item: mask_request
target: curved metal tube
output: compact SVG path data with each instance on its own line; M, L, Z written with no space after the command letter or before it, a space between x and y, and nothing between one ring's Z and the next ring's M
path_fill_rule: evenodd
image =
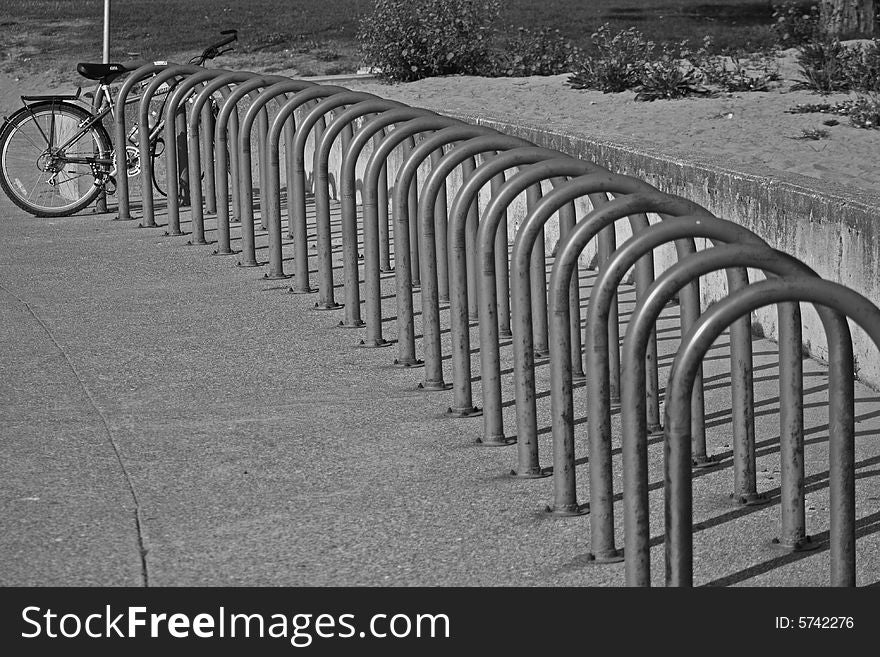
M157 72L176 65L172 63L151 63L140 67L131 72L125 80L117 93L114 109L114 144L124 152L124 146L127 140L125 117L125 107L128 96L134 86L142 80L153 75ZM118 174L117 178L118 220L131 220L129 187L124 164L117 163ZM121 155L117 155L117 159L121 159Z
M741 226L719 219L685 217L676 222L653 227L627 244L629 254L621 252L621 266L647 248L685 234L729 243L702 251L671 267L658 278L635 308L624 343L623 391L626 403L621 409L624 480L625 541L627 559L626 574L628 586L646 586L650 584L649 535L646 512L647 494L647 443L645 439L642 364L645 339L665 304L683 284L712 271L744 265L780 275L817 275L800 261L771 249L760 238ZM803 410L800 312L797 304L784 303L779 306L780 396L780 427L782 486L782 536L779 544L789 549L797 549L806 542L803 502ZM754 460L753 447L734 445L735 460L740 461L743 451Z
M406 106L396 101L390 101L379 98L372 98L353 105L341 113L328 125L315 148L313 186L315 198L316 221L325 221L330 224L329 205L330 194L329 185L329 160L333 144L344 128L351 132L351 125L358 119L367 115L378 113ZM344 319L338 324L341 328L359 328L364 326L360 312L360 290L358 266L358 246L356 212L351 208L347 211L341 211L341 231L343 255L344 301ZM340 193L341 206L346 203L344 194ZM350 202L354 205L354 197L350 196Z
M421 239L421 249L423 257L421 298L422 302L423 352L425 364L425 375L423 385L426 389L448 389L443 379L442 356L440 337L440 291L438 270L440 261L436 252L436 242L438 234L445 242L446 234L445 226L439 224L435 211L436 199L444 187L446 178L463 162L487 151L507 150L534 145L519 138L495 133L470 139L458 144L433 167L421 190L418 212L418 217ZM438 132L434 139L450 129ZM502 255L507 258L506 249Z
M758 282L730 296L708 309L684 340L674 361L667 398L665 438L666 462L666 581L669 586L691 586L693 577L692 504L688 399L694 376L707 350L722 331L739 317L768 304L790 301L809 302L836 310L852 319L865 330L876 345L880 348L880 310L868 299L843 285L810 277L788 277ZM851 336L846 321L831 321L827 313L821 317L829 342L829 462L831 586L854 586L856 577L855 558L855 515L854 384ZM831 352L832 334L839 351Z
M202 161L200 152L193 152L193 144L197 142L201 129L201 113L210 98L219 90L228 89L229 85L240 83L258 77L264 77L252 72L234 72L224 74L206 83L203 89L195 96L189 117L187 129L189 148L189 180L196 180L201 174ZM205 167L205 198L201 199L201 185L194 185L191 191L191 206L194 233L199 225L204 232L204 224L203 201L206 212L216 213L218 205L216 178L212 157L211 165ZM218 243L226 245L223 254L230 254L229 243L229 226L228 222L218 222ZM237 152L233 151L232 171L238 172ZM213 116L208 128L212 139L214 135ZM223 103L228 97L228 92L223 98ZM226 204L226 198L221 203ZM225 171L219 175L226 175ZM224 158L228 157L224 152Z
M410 271L410 255L409 232L407 224L400 221L402 214L401 205L407 203L402 194L395 193L392 208L395 224L394 236L395 246L395 274L397 293L398 337L398 357L394 364L403 367L414 367L422 364L415 356L415 340L412 317L412 287ZM460 121L437 115L429 115L413 119L399 125L376 146L368 161L363 177L363 202L365 214L365 221L373 219L367 217L367 208L376 207L379 174L394 148L414 135L423 132L438 130L454 125L465 125Z
M345 88L328 85L315 85L295 94L280 107L270 126L266 144L267 184L265 209L269 239L269 278L285 278L282 263L281 245L282 237L280 206L280 140L282 131L295 111L308 103L334 94L348 92ZM323 112L313 112L308 126L304 121L295 131L293 144L287 150L287 181L288 235L294 242L295 285L289 291L296 293L312 293L309 277L304 159L305 141L312 129L316 127L316 140L326 125Z
M204 71L203 67L192 65L174 65L165 68L157 73L151 80L142 94L139 105L138 132L143 217L141 225L145 227L156 227L152 189L153 167L150 149L149 103L153 96L161 85L172 78L188 75ZM173 155L175 167L167 173L168 177L177 175L176 142L176 115L172 115L172 120L165 125L165 135L171 134L172 138L166 145L167 158L172 155L169 151L175 151Z
M251 131L255 121L258 121L258 134L264 143L258 149L260 164L261 225L268 227L270 219L267 209L269 205L280 201L279 195L267 193L269 175L268 168L269 149L267 145L269 128L266 106L270 101L291 92L299 92L305 89L318 88L313 82L286 79L281 80L263 89L247 109L240 125L238 137L237 149L240 166L237 180L239 203L239 214L242 225L242 245L243 261L240 266L253 267L261 265L256 259L254 225L253 179L251 153ZM282 272L271 271L264 276L269 279L287 278ZM270 250L276 247L272 243Z
M203 69L188 76L177 84L165 103L164 130L166 169L166 193L169 235L181 235L179 205L179 188L177 150L176 117L182 103L191 94L194 87L210 79L227 74L226 70L207 70ZM201 185L196 181L200 180L200 171L196 170L195 175L189 164L194 160L199 161L199 152L203 147L199 140L199 133L189 130L190 123L198 124L206 119L200 112L207 107L204 104L197 109L193 107L190 112L186 132L188 160L188 179L192 182L190 192L190 206L194 205L192 198L195 194L199 199L199 210L201 215ZM203 222L193 219L193 236L190 242L194 244L205 244ZM209 139L213 139L213 131L205 136ZM198 193L193 193L194 188L198 188Z
M324 87L320 89L330 92L319 94L326 97L315 105L302 120L296 132L294 140L293 169L295 208L302 212L302 225L300 235L305 234L305 148L306 140L313 127L320 122L322 134L325 128L325 115L336 108L361 101L378 99L375 95L359 92L352 92L340 87ZM329 198L324 198L320 202L316 195L316 216L317 251L319 280L319 296L314 308L321 310L332 310L342 307L334 300L331 231L329 213ZM343 140L351 136L351 125L344 126ZM319 210L317 203L326 201L328 205ZM320 144L321 134L316 134L315 143Z
M408 228L413 223L421 223L421 231L427 230L430 237L415 245L417 253L420 247L423 254L423 268L430 268L428 288L422 290L423 308L426 295L431 296L436 310L434 326L428 326L423 318L425 377L422 387L428 390L444 390L449 388L443 381L439 350L439 298L437 294L437 282L434 226L437 196L441 182L445 180L445 176L436 180L433 195L422 186L417 213L429 218L422 222L412 221L406 203L408 189L415 179L417 169L429 154L441 151L444 146L462 140L489 135L495 136L497 142L509 143L513 139L482 127L466 125L457 125L444 128L426 138L406 156L396 176L393 201L395 224L402 231L406 226L410 236L414 233ZM412 325L413 318L411 286L408 290L397 287L398 301L402 296L411 304L406 314ZM475 152L462 159L472 162ZM520 145L528 145L523 140L513 140ZM406 330L414 333L413 325ZM457 151L457 145L452 152ZM427 223L432 224L426 228Z
M449 212L447 235L449 282L450 318L454 403L446 413L453 417L463 417L479 415L483 411L473 406L471 380L469 318L470 317L467 279L475 274L469 269L466 229L469 221L470 209L475 207L478 193L483 186L508 169L542 160L558 158L560 154L556 151L540 147L523 147L504 152L484 163L464 182L457 192ZM493 191L493 196L499 192L500 188ZM506 251L503 255L506 263Z
M533 164L522 169L502 186L490 200L481 217L476 239L481 377L483 404L483 442L487 444L501 444L513 442L505 437L502 412L499 328L497 319L495 237L506 209L521 192L531 193L528 207L533 208L538 201L535 189L541 181L569 175L580 175L586 172L611 173L595 164L563 156ZM538 343L546 349L547 322L545 272L545 258L542 223L536 235L530 261L532 294L532 318ZM514 343L520 339L514 330Z
M230 242L230 204L228 200L230 186L227 172L228 160L228 141L238 142L238 123L237 104L247 95L259 88L274 84L278 79L274 76L257 76L240 83L225 100L219 112L214 125L216 195L217 199L218 254L234 254ZM233 182L231 186L232 196L231 209L237 213L240 203L237 180L241 168L238 163L237 151L233 149L233 167L232 172ZM227 138L227 126L231 137Z
M549 295L551 348L553 353L550 362L551 386L551 411L554 471L554 511L563 514L577 513L579 509L576 501L574 446L574 415L568 339L570 322L567 292L580 253L595 236L618 220L637 213L656 212L669 217L668 213L701 209L691 202L653 190L648 193L643 191L645 183L632 179L615 181L613 187L593 176L605 190L597 189L596 183L587 183L587 177L571 181L570 186L583 184L589 192L606 191L629 194L591 211L558 247L557 260L552 270ZM610 561L619 558L614 545L613 522L613 495L611 483L611 441L603 440L598 431L591 431L589 437L591 539L596 559ZM683 321L686 314L699 313L699 298L693 285L681 300ZM653 272L641 271L635 281L643 287ZM604 357L607 364L607 346L604 354L587 346L587 357ZM647 219L632 220L634 232L647 227ZM679 254L691 251L693 242L682 244ZM595 375L588 365L587 371ZM595 400L589 399L592 408Z
M387 259L388 244L387 235L383 245L380 239L380 224L387 233L388 215L386 167L383 165L377 178L375 191L371 195L365 191L362 205L363 217L362 221L364 236L364 288L366 323L366 337L359 345L366 347L385 347L391 344L382 337L380 272L382 263ZM356 224L356 161L371 138L379 145L385 136L384 131L388 126L420 117L438 117L437 113L417 108L403 107L383 112L365 124L357 133L344 151L340 176L341 198L341 220L343 225Z

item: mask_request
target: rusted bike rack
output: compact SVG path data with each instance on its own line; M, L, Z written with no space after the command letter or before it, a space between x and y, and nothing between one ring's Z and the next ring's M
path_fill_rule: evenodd
M326 171L323 181L318 181L319 170L313 168L315 212L319 282L319 297L314 307L319 310L334 310L343 306L335 301L332 256L331 229L328 186ZM308 133L319 120L323 122L320 134L316 134L314 142L316 146L313 156L313 167L318 166L318 152L326 129L326 115L333 111L346 106L369 100L382 100L372 94L342 90L320 101L303 119L297 131L294 143L294 177L302 183L302 191L305 185L305 146ZM343 150L352 138L352 123L344 123L341 128ZM302 198L296 196L299 207L305 208L304 190ZM355 318L355 328L359 318ZM306 218L303 214L303 226ZM356 250L356 232L354 246ZM299 187L294 193L299 194ZM354 280L358 281L355 273ZM329 149L327 155L329 160Z
M684 339L675 358L668 388L665 418L666 485L664 489L666 504L666 583L673 586L691 586L693 582L692 487L690 468L690 411L688 401L694 375L711 345L721 332L738 318L760 307L781 302L809 302L835 311L855 321L880 349L880 309L862 295L842 285L813 277L799 276L778 278L755 283L709 308ZM856 586L854 403L854 379L852 342L846 320L825 311L819 314L829 340L829 461L831 586Z
M404 104L379 98L372 98L357 103L342 112L328 125L315 149L313 171L316 222L325 222L330 225L330 198L329 161L332 148L337 138L344 129L349 130L354 122L369 115L406 107ZM342 207L349 203L349 207L340 211L343 258L344 304L344 318L337 325L342 328L359 328L364 326L360 311L360 293L358 255L357 222L354 194L347 196L341 192L340 197ZM340 180L344 175L345 161L340 164ZM348 144L349 149L354 138L353 134ZM348 149L342 147L343 153Z
M235 72L223 74L206 83L204 88L194 98L187 127L188 148L189 156L188 164L190 181L197 179L203 170L205 175L205 197L201 198L201 185L193 185L191 189L191 205L193 229L194 233L200 230L204 233L204 212L217 213L218 204L216 182L217 175L226 175L226 165L223 173L215 172L213 164L209 164L194 147L198 142L201 129L201 109L215 93L220 92L224 102L231 92L229 87L257 77L264 77L259 74L247 72ZM217 222L218 242L226 245L224 254L229 254L229 222ZM238 170L237 151L231 153L231 163L227 162L235 176ZM213 140L215 131L213 119L207 127ZM233 141L237 141L237 124L234 130L230 127L230 132L233 136ZM169 225L171 212L169 203ZM228 153L223 152L225 161ZM202 162L207 165L202 169Z
M389 237L388 232L387 166L384 162L376 175L375 183L368 183L365 176L362 202L364 242L364 294L366 321L366 336L358 345L364 347L385 347L391 344L383 338L381 315L380 273L383 269L390 271ZM440 117L436 113L426 110L404 106L382 112L362 126L344 151L340 175L341 203L341 220L343 225L356 225L356 164L368 141L372 139L376 148L386 136L386 130L389 126L421 117ZM411 136L403 143L410 148L415 146Z
M417 212L417 203L410 207L411 192L400 189L395 184L392 207L395 225L394 235L395 245L395 274L397 294L398 357L393 364L402 367L419 367L423 362L416 358L413 324L412 285L410 267L409 223L403 216L402 206L407 206L406 215ZM363 188L364 222L372 222L377 213L378 186L380 174L394 148L419 133L440 130L452 126L467 125L457 120L437 115L427 115L401 123L376 146L367 163L363 178ZM364 257L370 254L368 249Z
M415 184L416 171L428 155L439 154L445 146L485 136L493 136L498 143L528 145L526 141L507 137L493 130L464 124L446 127L427 137L406 156L397 174L392 205L395 223L395 240L397 253L397 235L405 232L409 239L419 239L419 225L418 216L411 216L406 201L406 196L411 185ZM442 223L447 223L445 202L438 211L437 194L447 175L435 178L434 191L427 196L423 186L416 214L423 213L430 217L431 226L427 229L431 235L430 252L426 241L408 245L411 252L419 253L419 246L434 267L430 293L436 296L437 284L433 224L439 214L443 215ZM439 327L425 326L425 366L429 369L421 386L428 390L444 390L449 388L443 381L439 350ZM413 315L412 281L403 276L397 275L398 329L401 334L414 334ZM462 159L462 175L466 180L476 168L474 157L477 153L472 152ZM441 160L439 156L432 164L432 174ZM444 229L440 234L445 242L446 234ZM432 345L426 345L430 332ZM402 321L407 321L409 325L402 328ZM400 267L396 266L396 270L400 275ZM451 152L458 150L457 144ZM436 301L439 310L439 297Z
M740 320L731 332L731 386L734 397L734 408L742 410L742 416L734 423L734 438L742 444L754 445L751 338ZM577 257L592 237L590 227L580 224L560 246L554 270L562 276L557 283L551 282L551 297L561 317L553 317L554 332L564 342L551 338L561 354L570 352L562 320L569 321L567 305L563 307L564 288L557 286L569 285ZM571 386L566 359L551 359L551 399L553 419L554 446L561 445L559 450L554 447L554 459L563 457L567 445L573 444L573 424L567 420L571 402ZM610 386L619 370L617 321L613 305L607 323L609 356L614 356L608 381L609 395L601 396L597 393L591 403L604 404L606 399L610 400ZM696 387L693 401L695 409L695 442L700 446L695 452L701 457L695 460L695 468L715 461L705 454L705 434L703 422L702 385ZM699 314L699 304L696 284L684 293L682 303L682 323L687 328ZM735 268L727 272L729 287L734 290L743 287L744 268ZM744 503L754 503L762 500L752 488L740 491L739 499ZM573 482L555 490L566 498L574 495ZM645 276L637 276L637 296L640 288L644 289ZM564 462L573 463L573 453L564 456ZM587 347L588 353L602 351ZM575 499L571 497L566 503L573 504ZM563 249L569 251L563 259ZM685 252L679 251L679 258L683 257ZM640 211L653 211L648 207ZM591 458L591 474L594 465ZM554 475L559 474L554 466ZM595 436L591 435L591 446ZM693 252L693 244L688 248Z
M700 214L692 217L683 216L671 221L653 225L635 235L617 250L600 272L595 282L588 310L585 340L591 360L589 367L595 378L591 380L587 393L590 404L588 414L591 440L610 442L610 409L607 384L608 373L607 346L604 341L607 310L616 287L626 270L659 245L672 241L679 245L683 239L692 240L696 237L736 244L729 247L713 247L712 252L725 248L735 252L747 245L767 249L767 243L746 228L707 214L700 208ZM647 454L647 438L650 433L648 410L658 402L657 392L645 392L657 386L656 361L648 347L653 338L654 325L663 307L678 291L667 293L661 302L654 291L661 283L652 284L640 297L637 308L629 323L625 342L622 372L623 391L621 408L625 462L638 474L625 478L624 486L627 568L632 569L631 563L647 544L648 527L640 523L643 519L631 505L647 495L647 475L639 469L644 463L632 454ZM796 305L786 304L780 311L780 366L785 371L800 371L800 315ZM734 490L756 490L754 442L734 443ZM698 422L691 430L696 441L695 450L705 450L704 434L700 434L703 424ZM794 411L802 405L796 395L783 392L780 399ZM795 435L803 432L801 422L788 422L783 434ZM684 330L695 323L688 308L683 306L681 322ZM707 251L684 256L683 263L697 262L704 258ZM702 402L692 397L692 415L702 412ZM726 267L715 267L729 271L748 263L731 260ZM739 280L732 278L731 289L736 291ZM649 313L641 309L649 300L651 304ZM693 282L693 277L683 284ZM632 582L641 578L634 576Z
M423 260L421 287L423 338L423 353L425 365L423 388L440 390L449 389L443 378L441 342L440 337L440 280L447 276L448 248L439 248L438 236L443 246L447 246L448 219L446 211L438 212L436 206L437 196L444 192L446 178L458 167L478 154L534 146L522 139L496 133L469 139L461 142L434 165L421 190L418 212L419 230ZM506 260L506 233L500 230L496 233L503 242L503 248L500 255ZM472 175L463 177L463 185ZM500 186L496 175L492 179ZM450 128L437 134L437 138Z
M620 198L594 211L575 228L561 245L551 278L551 343L559 356L551 359L551 404L554 462L554 483L555 503L561 505L563 513L577 512L574 480L574 416L568 339L570 322L567 294L573 270L580 252L597 233L611 223L633 213L657 212L662 219L695 211L700 215L711 216L706 210L684 199L657 193L635 193L628 197ZM599 561L618 561L620 556L614 545L613 499L610 435L609 346L617 347L617 332L608 331L617 319L610 319L619 279L611 275L604 276L598 300L591 295L589 312L602 318L594 319L584 339L588 371L593 375L588 381L588 419L591 538L594 558ZM696 285L691 285L681 294L682 324L686 326L699 314L699 300ZM637 297L644 296L646 286L653 277L653 263L648 257L635 260ZM678 239L675 243L680 259L693 251L693 240ZM701 385L692 400L698 415L704 414ZM730 289L738 289L742 284L735 270L728 270ZM633 234L649 229L645 218L639 223L633 223ZM737 344L731 339L731 360L735 361ZM657 356L647 352L647 359L655 365ZM701 433L699 441L705 452L705 436ZM610 256L599 271L609 269ZM751 373L751 349L746 362ZM750 396L746 406L750 411L753 404ZM599 292L594 283L594 296Z
M200 66L188 64L168 66L157 72L151 79L141 96L139 106L138 131L139 153L141 168L142 206L142 227L156 227L152 189L153 165L149 150L149 103L161 85L174 78L181 78L206 70ZM165 134L173 136L171 142L166 144L166 157L172 157L170 151L176 150L176 137L178 125L178 116L174 114L170 123L165 125ZM173 155L175 168L167 174L170 178L177 175L176 156L176 151Z
M118 161L124 155L127 138L127 133L125 117L125 105L132 88L139 82L171 66L178 66L164 62L147 64L136 69L129 74L118 91L114 109L114 143L121 151L117 156ZM118 220L132 220L133 218L130 213L130 196L127 176L124 171L126 165L117 163L117 168L120 173L117 177Z
M178 158L176 117L181 108L181 104L192 94L195 87L212 79L225 75L229 71L219 70L203 69L186 77L176 85L165 103L164 128L166 172L178 172ZM187 168L190 185L190 207L194 206L193 195L193 188L198 187L199 208L201 211L201 184L196 182L200 180L201 170L194 173L189 163L194 157L197 162L209 151L213 154L213 130L202 133L194 133L187 128ZM181 235L179 207L180 205L178 176L167 173L166 189L167 195L168 235ZM193 107L187 120L187 125L203 123L210 125L213 118L208 105L203 104L198 108ZM193 233L190 243L195 244L205 244L203 222L193 221ZM211 167L211 192L213 195L213 167Z
M215 160L214 164L215 172L217 207L218 246L215 253L219 255L231 255L235 253L230 244L230 222L234 219L241 219L238 215L240 204L238 180L241 168L238 158L238 152L236 148L228 149L229 140L236 144L240 133L237 109L237 104L247 96L262 87L267 87L279 81L278 76L255 76L238 84L224 101L216 118L214 126ZM232 183L227 170L230 150L232 154ZM231 204L229 200L230 187L231 188Z
M216 200L220 252L230 252L226 133L233 139L233 207L242 221L243 266L255 266L250 130L258 121L262 220L270 238L270 278L285 278L281 262L280 141L285 133L288 183L288 231L296 246L297 292L310 292L306 236L305 141L314 131L313 185L318 242L319 308L334 309L331 244L329 156L338 137L343 141L340 177L345 317L340 326L361 327L355 168L369 140L375 141L363 173L364 276L368 331L364 346L382 346L380 270L390 270L387 171L392 150L406 147L392 187L399 366L417 367L412 290L421 284L425 390L446 390L442 364L440 302L449 295L455 398L449 416L484 415L483 444L509 444L501 416L500 337L510 329L513 340L519 477L546 476L538 461L535 398L535 356L550 354L554 492L554 514L580 514L575 491L573 378L587 372L591 557L598 561L620 561L614 537L610 418L613 403L621 402L626 584L650 585L647 460L648 436L660 430L655 323L667 301L679 298L683 338L667 384L665 425L666 579L668 585L690 586L693 578L691 469L713 463L706 453L701 374L703 357L721 332L730 326L734 499L747 504L764 501L756 487L751 339L747 314L763 305L779 305L780 433L782 534L773 542L788 550L811 548L805 525L800 301L815 303L828 337L830 381L831 584L855 585L854 419L852 346L845 315L860 324L880 348L880 309L855 291L821 279L802 262L772 249L750 230L715 217L691 201L662 193L646 183L501 133L367 94L311 82L183 65L149 64L133 72L116 98L116 143L125 144L124 99L139 80L152 76L140 101L139 145L145 189L152 190L147 111L150 98L169 78L182 77L166 103L165 136L171 146L182 109L187 125L187 171L193 184L193 244L205 244L199 169L211 159L211 133L216 141L216 186L206 180L207 209ZM581 356L579 281L572 276L584 247L597 235L599 267L588 304ZM616 291L625 273L634 267L637 298L620 354ZM723 269L727 274L729 295L699 316L699 276ZM478 309L483 410L472 406L469 320ZM511 203L525 191L528 213L516 232L510 262L507 258L506 214ZM560 238L548 290L545 265L544 224L559 215ZM672 241L680 261L653 280L653 249ZM177 177L169 175L169 233L180 234ZM235 83L212 129L208 98ZM445 187L456 168L462 171L462 183L447 214ZM119 180L119 219L131 219L127 181ZM621 219L629 220L634 235L620 246L615 245L614 226ZM263 86L246 113L239 129L236 103ZM575 222L574 200L588 195L593 210ZM152 194L144 193L144 226L155 226ZM269 101L288 94L271 125L265 118ZM491 182L490 202L479 217L478 192ZM773 279L749 284L746 268L760 269ZM431 171L419 189L416 172L430 157ZM178 169L176 148L165 154L169 172ZM710 239L714 246L696 253L695 237ZM294 110L315 103L297 127ZM189 95L196 96L188 118L182 104ZM661 223L649 224L647 212L659 214ZM540 185L547 180L554 188L544 195ZM520 168L506 180L506 170Z
M504 152L484 163L466 180L456 194L449 212L447 229L448 273L448 292L450 307L450 328L452 348L452 362L454 403L446 413L451 417L466 417L482 415L482 409L475 407L472 398L469 325L471 305L468 298L471 288L475 289L475 283L469 286L468 279L475 279L474 264L469 256L475 249L468 249L468 242L475 243L478 217L472 223L471 218L476 213L477 196L481 188L491 181L496 181L505 170L543 160L558 158L560 154L556 151L539 147L521 147ZM504 258L504 266L498 269L506 271L506 247L507 237L505 233L504 237L504 249L496 249L496 255ZM503 283L498 282L499 308L504 300L502 287ZM503 313L499 310L499 335L504 331ZM504 182L498 181L492 191L493 196L498 193ZM509 316L506 328L510 334ZM438 253L438 266L443 259ZM472 236L468 237L468 230L472 230ZM507 223L503 217L501 223Z
M262 265L256 259L254 224L253 178L251 154L251 132L254 122L258 123L260 187L261 207L261 226L268 230L272 211L267 211L267 207L277 202L280 214L280 194L270 194L268 189L270 176L269 153L270 130L266 105L279 97L284 97L283 107L289 93L297 94L301 91L322 88L313 82L284 79L265 88L252 102L241 121L236 147L240 164L236 181L238 189L239 215L242 225L242 259L238 264L243 267L254 267ZM287 148L295 152L295 133L292 115L283 124L287 138ZM268 272L265 277L271 279L287 278L282 269ZM281 246L278 238L276 247L274 243L270 244L270 252ZM270 231L270 242L274 242L274 231ZM288 196L288 210L290 207L290 196ZM293 158L288 158L289 164Z

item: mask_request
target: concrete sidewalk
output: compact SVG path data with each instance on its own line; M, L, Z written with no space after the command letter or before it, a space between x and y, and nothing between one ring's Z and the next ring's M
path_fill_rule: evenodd
M583 557L589 550L589 516L555 520L541 511L551 501L552 479L518 481L505 476L515 462L515 449L477 446L482 420L445 418L453 393L420 391L421 372L391 367L397 349L356 349L363 331L334 328L342 313L314 310L314 295L289 295L287 282L262 280L263 269L237 268L235 256L211 256L211 246L187 246L186 239L93 213L58 219L34 219L0 198L0 436L2 527L0 534L0 585L267 585L594 586L623 584L623 564L591 565ZM828 581L828 550L785 556L770 545L778 526L779 501L760 507L737 507L726 497L731 487L729 398L723 346L706 363L710 453L728 455L723 465L694 479L696 584L825 585ZM860 586L880 582L880 394L859 385L856 393ZM807 390L808 531L821 537L827 530L827 379L820 363L805 362ZM755 345L760 489L778 492L778 402L775 345L761 339ZM651 443L654 581L663 582L662 443ZM510 345L502 350L507 428L514 427ZM542 463L550 465L548 396L539 398ZM394 338L393 278L385 278L386 337ZM668 368L678 340L676 331L661 339L661 364ZM589 500L585 458L578 471L581 502ZM547 366L539 368L539 395L547 391ZM585 457L585 425L578 426L578 451ZM622 544L622 504L617 500L618 542ZM619 453L615 453L616 490L620 490ZM633 296L622 292L622 317ZM257 234L265 258L266 234Z

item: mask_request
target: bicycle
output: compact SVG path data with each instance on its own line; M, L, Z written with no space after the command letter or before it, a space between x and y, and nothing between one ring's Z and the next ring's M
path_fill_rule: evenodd
M103 194L114 194L116 187L118 150L123 150L126 175L132 177L140 173L140 157L137 145L137 124L128 133L129 144L114 147L102 120L107 116L115 117L115 104L111 88L113 82L146 63L141 60L123 63L79 63L76 70L81 76L98 82L88 107L81 88L73 95L20 96L24 107L4 119L0 132L0 186L13 203L30 214L40 217L68 216L85 208ZM223 30L224 38L206 48L188 62L200 66L205 62L233 49L227 45L237 40L237 30ZM157 121L149 130L149 154L153 161L163 152L164 112L159 108ZM161 108L176 83L172 81L160 87ZM142 95L134 94L126 99L126 105L138 103ZM161 195L165 195L157 180L154 167L153 184ZM141 93L148 83L148 79L139 86Z

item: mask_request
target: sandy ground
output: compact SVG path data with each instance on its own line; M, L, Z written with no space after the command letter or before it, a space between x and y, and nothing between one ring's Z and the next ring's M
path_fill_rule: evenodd
M648 102L635 101L633 92L609 94L573 89L565 84L568 75L521 78L487 78L456 76L432 78L412 83L391 85L373 81L350 81L342 85L433 110L477 112L496 117L564 127L574 132L609 139L620 136L678 155L706 155L738 166L758 165L857 187L880 194L880 131L851 127L847 118L816 113L795 115L785 111L799 104L836 103L849 97L845 94L820 95L791 89L798 76L793 51L785 51L779 61L781 80L771 91L724 94L714 98L694 98ZM71 93L83 80L72 73L69 79L61 79L54 73L24 76L0 74L0 110L6 116L19 105L18 94L57 90ZM826 129L829 136L819 140L803 139L803 130ZM822 123L834 117L841 123L829 127ZM296 70L278 73L296 76Z

